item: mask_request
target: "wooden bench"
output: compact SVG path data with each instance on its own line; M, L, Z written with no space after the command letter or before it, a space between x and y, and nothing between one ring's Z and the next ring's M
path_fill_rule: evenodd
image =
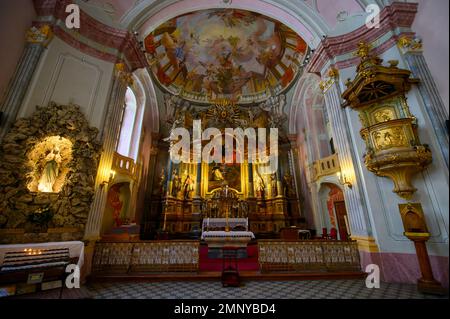
M0 286L24 284L41 284L40 287L42 290L42 283L61 280L61 288L59 296L61 299L67 275L66 268L69 264L77 264L78 258L70 258L69 248L59 248L57 249L26 249L19 251L12 251L5 254L3 263L0 269Z

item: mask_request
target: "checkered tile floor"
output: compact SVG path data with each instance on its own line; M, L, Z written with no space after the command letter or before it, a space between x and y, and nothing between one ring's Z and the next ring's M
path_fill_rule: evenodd
M365 281L357 280L340 280L336 281L265 281L246 282L242 288L223 288L220 282L141 282L95 283L86 287L93 299L208 299L212 298L223 299L432 299L436 297L419 293L415 285L381 283L380 289L369 289L365 287Z

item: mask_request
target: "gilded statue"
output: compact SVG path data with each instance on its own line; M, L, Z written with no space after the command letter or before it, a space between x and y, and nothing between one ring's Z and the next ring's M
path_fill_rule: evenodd
M49 193L53 192L53 187L59 175L60 165L62 160L59 148L56 146L54 146L53 149L48 152L44 160L45 164L38 183L38 191L40 192Z

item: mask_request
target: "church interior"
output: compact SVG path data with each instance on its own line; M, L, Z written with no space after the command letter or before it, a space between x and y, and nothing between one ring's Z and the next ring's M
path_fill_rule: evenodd
M242 287L231 290L235 298L293 298L438 298L448 296L449 175L448 0L335 0L24 0L1 1L0 8L0 226L0 299L33 298L65 298L76 293L81 298L191 298L224 295L226 287ZM335 287L327 295L321 287L325 284ZM279 286L281 293L266 294Z

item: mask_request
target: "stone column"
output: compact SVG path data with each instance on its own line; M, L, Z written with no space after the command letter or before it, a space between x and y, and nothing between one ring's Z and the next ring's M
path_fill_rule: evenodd
M25 48L9 86L8 91L2 104L0 110L3 113L0 120L0 142L1 142L10 129L16 118L30 84L32 78L35 72L35 70L46 47L50 42L53 37L50 25L45 25L39 28L33 27L27 31L26 38L27 43Z
M346 110L342 108L341 91L339 86L337 70L333 70L333 72L329 72L329 78L321 83L321 87L324 93L326 108L329 116L333 138L338 155L342 173L352 182L352 188L345 186L344 191L346 206L350 224L351 232L359 242L361 241L360 245L366 246L374 243L367 207L363 193L361 177L356 169L355 170L358 156L354 151L351 145L352 137L349 128L349 124Z
M419 92L425 105L425 109L431 121L433 129L437 137L440 150L444 158L444 160L448 169L449 153L448 147L449 143L449 138L446 126L446 121L449 117L449 113L443 101L423 54L422 48L422 44L417 40L406 37L403 37L399 40L398 45L408 67L413 74L413 77L420 80L418 87Z
M108 186L117 139L120 133L120 129L121 118L125 104L125 97L127 88L132 82L131 74L125 71L125 66L122 62L115 65L115 76L107 110L108 114L103 134L103 142L102 153L97 174L95 189L95 196L91 207L85 232L85 239L95 240L99 238L102 224L103 215L105 208L107 198Z

